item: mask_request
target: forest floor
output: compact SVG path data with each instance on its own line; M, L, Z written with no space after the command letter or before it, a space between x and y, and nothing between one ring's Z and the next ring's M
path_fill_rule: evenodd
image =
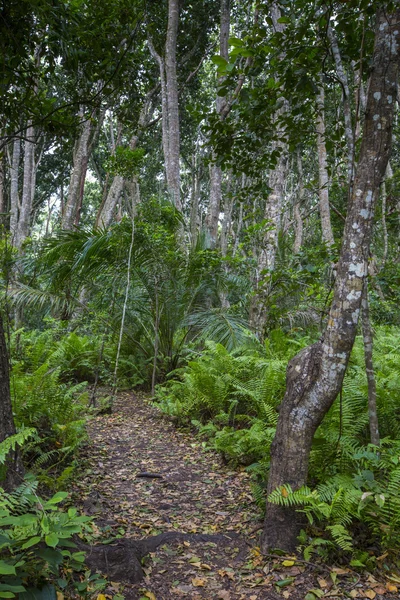
M90 420L88 427L90 442L83 453L87 468L82 479L74 484L74 495L79 499L83 511L95 517L95 530L104 551L114 548L111 540L129 543L145 539L151 541L147 548L152 550L144 560L144 578L138 583L132 583L131 562L123 563L128 553L122 548L120 571L110 568L111 584L104 594L109 598L122 593L126 600L208 599L225 600L258 600L269 599L314 600L318 598L398 598L395 579L368 574L359 574L345 567L307 563L294 557L261 556L258 548L260 515L251 493L249 475L243 470L234 470L225 465L219 455L204 448L199 440L188 434L177 430L174 425L143 397L130 393L121 393L117 400L112 414L97 416ZM104 553L105 560L94 565L103 571L109 560ZM160 475L160 478L137 477L141 474Z

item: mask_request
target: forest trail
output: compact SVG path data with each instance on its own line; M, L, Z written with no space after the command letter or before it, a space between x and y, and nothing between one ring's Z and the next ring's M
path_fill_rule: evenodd
M219 455L203 448L198 439L179 431L147 400L131 393L121 393L115 403L113 414L97 416L89 422L88 429L91 442L86 449L87 469L82 480L73 486L84 512L94 516L99 542L109 541L119 535L127 542L147 538L156 542L144 565L145 578L139 583L132 584L112 579L112 587L105 594L111 599L115 593L122 593L126 600L147 599L151 600L184 599L256 600L286 598L302 600L312 588L330 598L352 597L393 598L386 586L373 578L360 582L360 577L350 570L308 565L287 558L262 557L257 549L259 514L250 490L250 477L245 471L233 470L224 465ZM138 477L139 473L156 474L163 478ZM152 537L162 533L167 534L157 548L159 538ZM182 532L184 536L177 536L173 533Z

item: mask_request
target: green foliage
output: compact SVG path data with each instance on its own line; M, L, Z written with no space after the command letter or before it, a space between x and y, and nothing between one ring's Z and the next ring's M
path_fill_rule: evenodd
M356 530L361 526L368 532L368 537L384 549L399 548L400 501L400 466L398 437L400 424L398 409L399 403L400 342L397 328L381 327L375 331L375 361L377 380L378 416L383 439L381 449L369 445L367 390L362 340L357 339L344 382L341 396L334 404L316 433L311 451L309 480L314 487L294 491L285 486L271 495L269 500L285 505L295 506L307 516L314 538L303 542L307 556L312 552L359 552ZM254 478L253 492L260 509L264 509L270 450L278 415L277 410L285 389L285 374L288 358L308 342L309 338L290 339L281 330L273 331L263 349L249 339L247 345L230 352L221 345L206 341L204 352L172 375L173 379L158 388L157 399L161 408L184 424L192 423L203 437L228 460L245 465Z
M79 515L74 507L63 510L59 506L69 495L64 492L58 492L46 501L37 494L38 482L29 477L14 491L8 494L0 487L0 573L1 577L0 598L24 597L19 595L24 592L36 593L38 597L44 598L43 585L50 580L55 585L48 585L46 589L57 589L65 591L69 589L78 591L80 597L87 597L87 592L103 589L105 582L98 576L89 574L82 578L85 582L85 586L73 576L85 573L84 553L77 550L76 545L71 538L90 530L91 518ZM59 575L61 567L63 575Z

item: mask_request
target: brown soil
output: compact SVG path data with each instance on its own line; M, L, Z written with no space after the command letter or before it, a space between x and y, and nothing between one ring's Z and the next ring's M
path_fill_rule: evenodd
M310 564L292 557L261 556L258 547L260 516L251 493L249 475L244 471L234 470L224 465L219 455L204 448L200 440L180 431L143 397L126 393L119 396L112 414L94 417L89 424L90 445L86 448L88 468L83 479L74 486L84 512L95 517L95 531L101 545L96 545L89 559L90 566L109 575L111 583L105 594L109 599L119 592L128 600L147 599L151 600L186 599L255 600L289 598L293 600L323 598L398 598L394 581L366 574L360 575L348 569L320 564ZM314 595L306 596L313 589ZM161 475L155 479L149 475Z

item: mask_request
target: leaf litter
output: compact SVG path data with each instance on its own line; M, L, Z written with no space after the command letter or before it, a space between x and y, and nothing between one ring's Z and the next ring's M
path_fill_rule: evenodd
M94 534L96 543L111 544L118 540L141 540L162 534L170 534L168 540L143 560L144 579L135 585L123 581L112 581L102 597L109 599L122 596L127 600L207 599L226 600L316 600L320 598L369 598L373 600L399 598L398 588L392 577L375 577L335 566L308 563L295 556L262 555L258 547L260 515L250 490L250 477L245 470L233 470L225 465L218 454L205 448L189 434L178 430L146 397L131 393L120 393L115 403L113 414L94 417L88 424L90 443L83 453L87 468L80 481L75 484L74 493L84 512L95 517ZM186 535L182 537L172 535L179 532Z

